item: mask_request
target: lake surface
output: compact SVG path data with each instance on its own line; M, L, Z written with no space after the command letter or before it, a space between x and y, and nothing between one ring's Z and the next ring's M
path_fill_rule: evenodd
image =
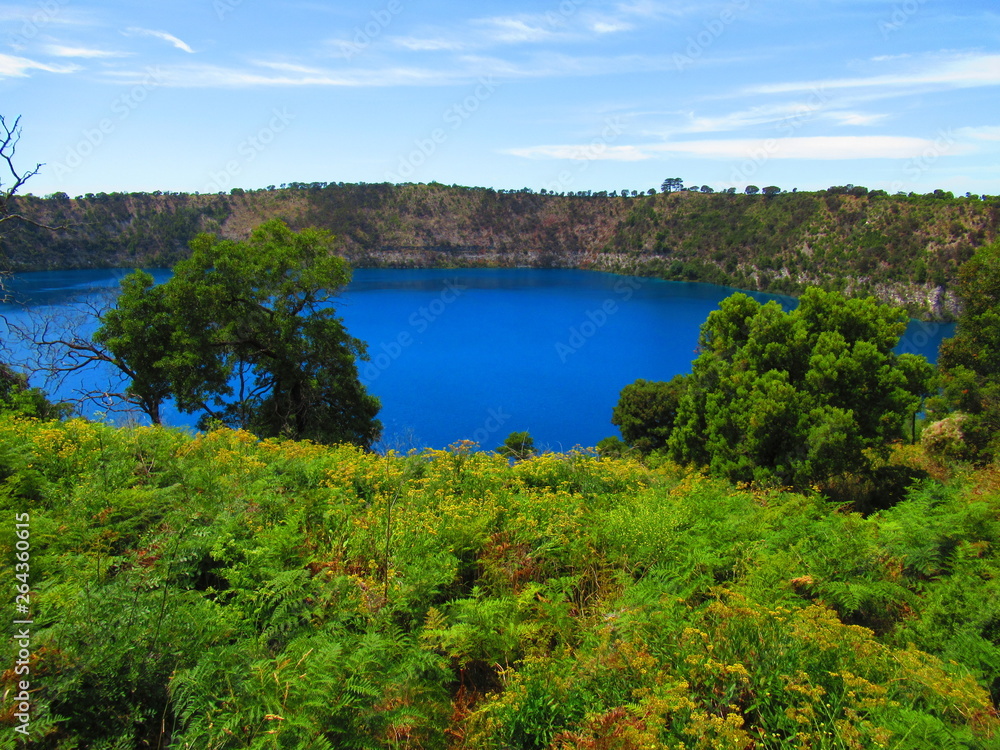
M358 269L337 305L349 332L368 343L370 361L358 363L362 380L382 402L383 449L441 448L462 439L473 440L486 449L497 448L511 431L530 431L537 446L557 450L594 445L602 438L619 433L609 420L621 388L637 379L662 380L690 371L701 323L733 289L707 284L671 282L577 270L507 269ZM13 324L24 323L31 313L64 316L81 306L107 299L127 271L90 270L30 273L17 276L10 287L31 311L4 304L3 312ZM941 339L953 334L954 325L912 322L898 350L924 354L934 360ZM106 387L107 373L76 379L54 395L64 397L83 387ZM8 360L16 363L28 354L8 337ZM167 410L167 420L174 425L192 425L194 418ZM794 299L754 293L756 300L777 299L788 308L795 305ZM152 272L161 281L169 276L167 269ZM85 412L93 416L103 407L91 406Z

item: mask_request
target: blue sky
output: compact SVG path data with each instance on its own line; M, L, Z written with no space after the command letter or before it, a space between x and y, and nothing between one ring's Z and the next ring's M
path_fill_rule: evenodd
M156 190L206 192L298 182L423 182L557 191L647 189L670 177L717 189L750 185L813 189L848 183L891 190L1000 194L1000 9L994 0L825 0L663 0L572 0L448 3L431 0L375 0L371 2L277 2L265 0L174 0L168 3L37 0L0 4L0 115L23 118L18 165L46 164L25 190L37 194Z

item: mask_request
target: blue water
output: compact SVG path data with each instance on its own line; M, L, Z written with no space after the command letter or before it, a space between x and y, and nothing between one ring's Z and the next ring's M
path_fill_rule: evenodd
M464 438L495 449L511 431L530 431L537 446L558 450L591 445L618 431L609 421L621 388L637 379L662 380L690 371L701 323L733 289L707 284L681 283L574 270L508 269L358 269L336 306L351 334L367 342L371 361L359 363L362 381L382 400L383 448L444 447ZM23 274L15 279L11 289L38 314L63 314L79 305L98 303L117 287L122 271L66 271ZM912 322L898 350L915 351L934 359L941 339L952 334L954 326ZM66 385L55 396L99 382L106 374ZM194 418L168 411L167 420L174 424L193 425ZM4 311L13 322L23 321L28 312L8 305ZM777 299L788 308L796 304L791 298L753 293L758 300ZM7 359L16 362L25 350L14 346ZM170 275L166 270L153 273L160 281Z

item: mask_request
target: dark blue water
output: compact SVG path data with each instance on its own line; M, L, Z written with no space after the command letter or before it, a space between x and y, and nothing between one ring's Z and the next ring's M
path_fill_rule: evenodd
M361 379L382 402L383 448L442 447L466 438L492 450L512 431L530 431L538 446L559 450L592 445L618 431L609 421L621 388L637 379L663 380L690 371L701 323L733 289L713 285L671 282L574 270L507 269L421 270L359 269L337 305L350 333L368 343L370 362L360 364ZM38 313L61 314L81 304L93 304L116 288L123 271L73 271L25 274L15 278L14 291ZM941 339L952 334L954 326L913 322L898 350L915 351L934 359ZM66 392L91 385L104 374L63 387ZM167 418L175 424L193 424L193 418L171 412ZM753 293L758 300L777 299L787 306L795 305L792 299ZM27 313L7 306L6 312L15 323ZM15 362L24 352L19 348L6 356ZM169 271L153 273L162 280Z

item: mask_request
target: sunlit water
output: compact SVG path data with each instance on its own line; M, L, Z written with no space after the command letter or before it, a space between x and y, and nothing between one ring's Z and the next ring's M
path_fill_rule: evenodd
M350 333L368 343L370 361L360 363L361 380L382 400L383 448L444 447L464 438L495 449L511 431L529 431L538 446L559 450L595 445L601 438L618 433L609 420L621 388L637 379L662 380L690 371L701 323L733 289L713 285L672 282L575 270L506 269L419 270L359 269L336 305ZM61 316L84 305L99 305L115 290L124 271L89 271L34 272L16 277L10 288L29 308L6 305L3 313L14 324L24 324L30 314L43 317ZM954 326L913 322L898 349L934 357L941 339L952 334ZM55 397L68 397L82 388L112 390L109 373L95 370L54 390ZM111 402L86 406L85 413L119 419ZM24 361L28 353L7 334L8 361ZM195 417L167 410L168 423L191 426ZM753 293L758 300L778 299L787 307L795 304L788 298ZM154 271L159 281L169 277L169 270Z

